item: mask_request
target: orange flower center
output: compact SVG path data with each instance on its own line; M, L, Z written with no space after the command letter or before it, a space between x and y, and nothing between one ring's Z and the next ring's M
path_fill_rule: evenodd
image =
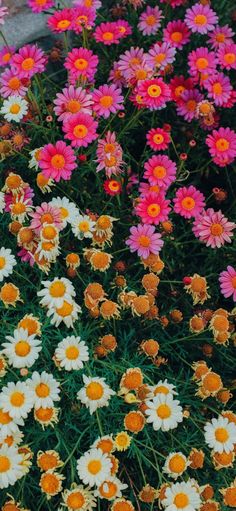
M65 351L66 357L70 360L76 360L78 358L79 354L79 349L75 346L69 346Z
M175 95L178 97L182 95L185 90L186 90L184 86L180 85L176 87L175 90Z
M222 90L222 86L219 82L215 82L217 83L214 83L212 88L214 93L214 94L219 95L221 94L223 89Z
M45 227L41 230L43 237L47 239L47 240L51 240L55 238L57 236L57 232L53 225L49 225Z
M174 31L171 35L171 39L175 42L177 43L180 42L183 38L183 34L181 32L177 31L175 33Z
M55 154L51 159L51 163L52 167L53 167L57 169L62 169L64 167L65 163L65 159L63 155L59 154Z
M222 225L218 223L213 223L210 228L210 231L212 235L216 236L220 236L223 232L224 231Z
M143 247L149 247L151 242L150 238L148 236L142 235L141 235L138 240L140 245Z
M60 281L55 281L50 285L49 290L50 295L55 298L59 298L65 295L66 287L64 283Z
M236 289L236 276L232 278L231 281L233 288Z
M166 53L159 53L159 54L155 56L155 61L157 64L161 64L163 62L166 57Z
M224 59L227 64L234 64L236 59L236 55L233 53L227 53L224 55Z
M225 40L225 35L222 33L218 33L215 37L216 41L220 43L223 43Z
M188 196L184 198L181 202L182 207L185 209L190 211L191 210L195 207L195 201L192 197Z
M70 315L73 311L73 305L66 301L65 300L62 306L62 307L56 309L56 313L60 316L62 317L66 317Z
M198 70L202 71L202 70L207 68L208 64L208 60L205 58L203 57L201 57L196 60L196 66Z
M216 141L216 147L218 151L223 152L228 150L229 149L229 145L230 145L228 140L222 137L220 138Z
M166 168L163 166L156 166L153 170L153 175L158 178L163 179L166 175Z
M76 112L80 111L81 107L80 102L76 100L70 100L67 104L67 111L71 113L78 113Z
M177 508L182 508L186 507L189 503L189 499L187 495L183 493L180 493L176 495L174 499L174 503Z
M10 108L10 113L14 114L18 114L20 110L20 105L18 104L12 104Z
M85 138L88 132L88 130L86 126L81 124L79 124L75 126L73 130L73 133L75 137L80 139Z
M207 22L207 18L206 16L202 14L199 14L195 16L194 21L196 25L205 25Z
M20 407L24 404L25 398L24 394L18 391L14 391L16 392L13 392L10 398L10 403L11 401L12 406L16 407Z
M160 206L157 204L153 203L148 206L147 211L148 215L154 218L158 216L160 213Z
M43 398L48 397L48 396L50 393L50 389L48 385L44 383L40 382L35 388L35 392L36 394L39 398Z
M0 259L0 270L2 270L5 266L6 262L5 258L1 256Z
M34 59L29 57L29 58L24 59L22 62L21 66L24 71L28 71L32 69L35 63Z
M215 437L217 441L223 443L227 441L229 437L229 435L226 429L221 427L215 430Z
M153 140L155 144L159 144L163 143L164 139L163 135L161 134L156 134L153 136Z
M101 462L98 458L98 460L94 459L96 460L92 460L89 462L87 467L89 472L93 475L94 475L98 474L101 470L102 466Z
M10 469L11 465L9 458L6 456L0 456L0 473L2 473L6 472Z
M3 425L9 424L12 420L8 412L3 412L2 408L1 410L0 408L0 424Z
M154 15L150 15L146 17L146 21L147 25L151 26L155 25L156 21L156 19Z
M87 68L88 66L88 61L86 59L80 58L78 59L74 62L75 67L79 70L83 70Z
M86 388L86 394L88 398L92 400L96 400L101 399L104 393L103 386L98 382L90 382Z
M197 103L196 102L195 100L191 99L187 101L186 106L188 110L189 111L194 112L196 108Z
M108 31L103 33L103 38L105 41L109 41L113 39L114 38L114 34L111 32Z
M17 342L15 346L15 352L17 356L24 357L28 355L30 353L31 349L31 348L28 342L22 340L18 342Z
M105 108L109 108L113 103L113 97L109 95L104 95L104 96L100 98L100 104Z
M45 493L51 494L57 492L57 491L59 488L59 481L58 477L54 474L49 473L45 473L43 476L43 478L41 480L41 486Z
M71 25L71 21L70 21L66 19L62 20L60 20L57 24L57 28L62 29L66 29Z
M158 417L162 419L166 419L170 417L171 415L171 410L169 406L165 404L160 404L156 411Z
M99 488L101 496L105 498L109 499L115 496L117 492L117 485L114 483L109 481L105 481Z
M74 492L68 496L66 503L68 507L74 510L79 510L84 505L85 501L85 500L81 492L77 491L75 492Z
M147 90L148 95L152 97L158 97L160 96L162 91L160 86L156 85L150 85Z
M20 83L21 83L19 79L17 77L13 77L9 80L8 85L12 90L16 90L20 87Z
M170 459L169 464L169 470L175 473L181 473L184 471L185 467L186 464L184 459L181 455L177 454Z
M161 385L157 387L156 387L154 391L154 395L156 395L160 393L162 393L166 395L169 394L169 389L166 387Z
M42 225L45 223L53 223L53 216L49 213L45 213L40 217L40 221Z

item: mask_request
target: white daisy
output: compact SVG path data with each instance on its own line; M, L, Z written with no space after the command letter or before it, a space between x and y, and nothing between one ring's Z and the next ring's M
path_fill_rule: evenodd
M39 160L40 152L43 148L44 147L39 147L29 152L30 157L31 155L31 160L30 158L28 166L30 169L34 168L32 169L38 170L39 168Z
M32 210L32 206L30 203L30 199L24 198L24 196L22 195L13 202L10 205L10 214L12 219L20 222L23 223L28 216L28 215Z
M65 300L71 301L71 298L75 296L75 291L73 286L70 281L66 278L60 278L56 277L51 281L42 281L43 289L37 292L37 296L42 297L40 301L40 305L44 306L49 307L61 308Z
M110 477L105 479L95 492L95 496L98 496L99 498L103 498L109 501L111 501L122 496L122 490L125 490L128 486L127 484L123 484L117 477L113 476Z
M88 215L77 215L76 217L71 224L72 226L72 230L75 236L80 240L84 238L92 238L93 234L92 234L95 228L96 222L92 221Z
M13 267L17 264L14 255L13 255L11 250L3 247L0 250L0 282L6 277L8 277L13 271Z
M194 511L199 509L201 504L201 500L198 492L196 486L189 481L188 482L174 483L169 487L165 488L165 497L162 501L163 506L165 507L165 511Z
M4 438L20 431L18 425L24 425L24 422L22 418L14 418L14 419L10 416L9 412L4 412L2 408L0 408L0 443L2 442Z
M176 479L183 474L183 473L187 468L190 464L191 462L187 460L186 456L181 452L171 452L167 457L163 468L163 472L167 474L174 479Z
M205 436L205 440L209 447L214 449L214 451L220 453L224 452L228 453L234 450L234 444L236 444L236 426L233 422L229 422L226 417L219 416L218 419L214 418L204 426Z
M5 206L5 195L4 193L0 191L0 213L3 213Z
M182 422L183 418L183 412L178 400L174 400L171 394L158 394L151 400L146 400L147 409L145 412L148 417L147 420L148 423L152 423L154 430L158 430L167 431L173 429L177 427L178 423Z
M27 386L33 394L34 406L36 410L40 408L49 408L53 407L55 401L59 401L60 399L59 395L60 393L59 383L57 381L53 376L53 375L44 371L41 374L35 371L32 375L31 378L26 381Z
M5 342L2 344L3 348L3 352L8 359L9 364L16 368L31 367L38 358L40 352L42 348L40 339L35 338L35 335L28 335L28 331L22 328L14 329L14 336L6 336L6 339L10 342Z
M176 395L177 393L175 390L175 386L167 381L167 379L163 380L165 381L160 380L156 385L152 386L150 386L150 391L151 391L148 397L150 398L155 396L159 394L165 394L165 395L169 394Z
M78 217L79 212L76 206L73 202L69 201L67 197L56 197L52 199L52 200L49 204L58 208L61 212L61 219L63 223L63 227L65 227L68 223L72 223L76 217L77 215Z
M14 446L9 447L6 443L0 449L0 488L6 488L10 485L14 485L16 481L24 475L22 468L22 455L19 454L17 448Z
M79 511L92 511L92 507L96 507L96 500L92 491L89 489L81 485L77 485L73 483L70 490L68 489L65 490L62 495L63 501L69 511L73 511L77 509ZM58 508L58 511L65 511L65 507L61 508Z
M105 378L93 377L88 377L85 375L83 375L84 387L81 388L77 394L77 398L84 404L89 408L90 414L94 413L97 409L101 407L108 406L109 404L110 397L116 393L105 383Z
M56 307L58 308L53 307L49 308L47 312L47 316L50 317L51 324L56 326L57 327L59 326L62 321L68 328L69 328L73 327L73 323L78 320L78 314L82 312L81 307L73 300L64 300L63 305L60 307Z
M9 122L13 121L18 122L27 114L28 110L28 104L26 100L19 96L10 96L9 98L4 100L3 103L0 113L3 114L4 118Z
M79 477L83 482L84 484L88 484L91 488L95 485L98 486L111 475L111 471L112 465L111 461L105 453L104 455L100 449L91 449L78 459L77 464L77 469Z
M60 253L60 249L59 247L58 240L54 241L56 242L44 241L40 241L36 250L35 255L36 253L40 262L44 258L48 263L53 262L55 262L57 257Z
M34 398L33 393L29 388L25 382L18 382L16 383L10 382L5 386L3 387L0 396L0 408L2 408L4 412L9 412L9 415L14 419L22 418L26 418L33 407L34 402Z
M80 337L76 337L73 335L65 338L59 343L55 351L55 357L59 362L61 367L68 371L74 370L78 370L83 368L85 362L89 360L89 353L88 348L85 343L85 342L80 340Z

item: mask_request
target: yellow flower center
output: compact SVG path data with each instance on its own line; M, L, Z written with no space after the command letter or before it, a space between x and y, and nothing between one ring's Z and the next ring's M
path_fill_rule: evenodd
M76 18L76 23L79 24L86 24L88 21L88 17L85 15L81 15Z
M81 105L79 101L75 100L70 100L67 104L67 111L71 113L76 113L81 110Z
M109 108L113 103L113 97L109 95L104 95L104 96L100 98L100 104L105 108Z
M205 25L207 22L207 18L206 16L202 14L199 14L195 16L194 21L196 25Z
M178 43L179 42L183 39L183 36L181 32L177 31L175 33L174 31L171 35L171 38L173 41Z
M166 387L162 385L161 385L157 387L156 387L154 391L154 395L156 395L160 393L162 393L166 395L169 394L169 389Z
M16 77L14 77L9 80L8 85L12 90L16 90L18 89L20 85L20 80Z
M101 399L104 393L104 390L102 385L98 382L90 382L86 388L86 394L88 398L92 400L96 400Z
M64 283L60 281L55 281L50 285L49 290L50 295L55 298L59 298L65 295L66 287Z
M186 507L189 503L189 499L187 495L184 493L178 493L175 497L173 502L177 508L182 508Z
M14 114L18 114L20 110L20 105L16 103L14 104L12 104L10 108L10 113Z
M77 491L75 492L74 492L68 496L66 503L68 507L74 510L78 510L82 508L85 502L85 501L84 497L81 492Z
M42 382L35 387L35 391L36 395L40 398L44 398L49 396L48 395L50 394L50 389L48 385Z
M196 66L198 70L202 71L202 70L207 68L208 64L208 60L205 58L203 57L201 57L196 60Z
M66 356L69 360L76 360L78 358L79 354L79 349L75 346L69 346L66 350L65 352Z
M24 357L28 355L30 353L31 349L31 348L28 342L22 340L18 342L17 342L15 346L15 352L17 356Z
M60 20L57 24L57 28L62 29L67 29L70 25L71 23L72 22L66 19L63 20Z
M218 151L223 152L229 149L229 145L230 145L227 139L220 137L222 138L219 138L216 142L216 147Z
M6 472L10 469L11 465L9 458L6 456L4 456L0 455L0 473L2 473Z
M156 134L153 136L153 140L155 144L159 144L163 143L164 139L163 135L161 134Z
M4 257L0 256L0 270L1 270L5 267L6 263L6 259Z
M181 455L177 454L170 459L169 464L169 470L175 473L181 473L184 471L185 467L186 464L184 459Z
M156 19L154 15L150 15L146 17L146 21L147 25L151 26L155 25L156 21Z
M160 404L156 411L156 412L159 418L164 419L166 419L170 417L171 415L171 410L169 406L165 404Z
M220 236L223 232L223 228L221 224L217 223L213 223L210 228L210 231L213 236Z
M153 170L153 175L158 178L163 179L166 175L166 168L163 166L156 166Z
M195 201L192 197L188 196L184 198L181 202L182 207L185 209L190 211L191 210L195 207Z
M231 281L233 288L236 289L236 276L232 278Z
M63 207L60 207L61 218L64 219L68 217L69 215L69 213L67 209Z
M79 124L75 126L73 130L73 133L75 137L80 139L85 138L88 132L88 130L86 126L81 124Z
M15 407L20 407L24 404L25 398L24 394L18 391L14 391L16 392L13 392L10 398L10 400L11 404Z
M62 169L64 167L65 163L65 159L63 155L59 154L55 154L51 159L51 164L54 168L58 169Z
M112 32L106 31L108 32L104 32L103 34L103 38L105 41L109 41L112 40L114 36Z
M158 97L160 96L162 91L160 86L156 85L150 85L147 90L148 95L152 97Z
M143 247L149 247L150 245L150 238L148 236L142 235L141 235L138 240L140 245Z
M148 206L147 211L148 215L154 218L158 216L160 212L160 206L157 204L153 203Z
M75 67L79 70L83 70L87 68L88 66L88 61L86 59L80 58L78 59L74 62Z
M24 59L21 65L21 66L24 71L28 71L32 69L35 63L34 59L29 57L29 58Z
M89 222L85 220L83 222L82 220L79 224L79 226L78 226L80 231L83 232L88 232L89 230Z
M3 425L9 424L12 420L8 412L3 412L2 408L1 410L0 408L0 424Z
M43 237L47 239L47 240L51 240L55 238L57 236L57 232L53 225L49 225L49 226L44 227L41 232L42 232Z
M73 305L66 301L65 300L62 306L62 307L56 309L56 313L60 316L62 317L66 317L72 314L73 310Z
M93 475L95 475L97 474L101 471L102 465L100 460L94 459L89 462L87 467L89 472Z
M226 429L222 427L215 429L215 437L217 441L223 443L227 441L229 437L229 435Z
M214 94L219 95L222 93L222 87L220 83L219 82L215 82L217 83L214 83L212 88L214 93Z
M157 64L161 64L163 62L166 57L166 53L159 53L159 54L155 56L155 61Z

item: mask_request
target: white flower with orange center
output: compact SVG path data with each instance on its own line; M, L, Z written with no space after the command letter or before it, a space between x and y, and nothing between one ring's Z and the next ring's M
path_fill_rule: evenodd
M175 386L167 381L167 379L163 380L165 381L160 380L156 385L152 386L150 386L150 391L151 391L148 397L150 398L160 394L168 395L169 394L174 396L178 393L175 390Z
M14 329L14 336L6 336L6 339L10 342L5 342L2 344L3 348L3 352L8 359L9 364L16 368L20 368L31 367L38 358L40 352L42 348L40 339L35 338L35 335L29 335L27 330L22 328Z
M5 437L19 432L18 424L19 425L23 426L24 422L23 419L19 418L14 418L14 419L10 416L9 412L4 412L2 408L0 408L0 444Z
M163 468L163 472L167 474L174 479L176 479L183 474L183 473L187 468L190 464L185 455L181 452L172 452L167 457Z
M83 375L84 387L81 388L77 394L77 398L84 404L89 408L90 414L94 413L97 409L109 405L109 401L111 396L115 395L115 393L105 382L105 378L93 377L88 377L85 375Z
M165 507L165 511L194 511L200 509L201 502L199 494L196 485L191 481L187 481L189 482L173 483L171 486L166 488L165 493L165 497L162 501L163 506Z
M69 511L92 511L92 508L96 506L96 500L93 494L89 489L85 488L81 485L78 486L74 483L71 488L64 491L62 495L64 504Z
M31 169L39 170L40 151L44 148L43 147L39 147L29 152L29 154L31 157L30 161L29 159L28 167Z
M44 371L41 374L35 371L32 375L31 378L26 381L26 383L33 395L33 400L34 406L37 411L40 407L44 408L48 408L53 407L55 401L59 401L60 399L59 395L60 393L59 383L57 381L53 376L53 375Z
M55 355L56 359L59 363L60 367L68 371L82 369L84 366L84 362L89 361L89 352L87 347L84 341L81 341L80 337L76 337L73 335L65 338L59 343L55 351Z
M9 276L13 272L13 268L16 264L16 260L10 249L7 249L3 247L0 250L0 282L5 278Z
M63 223L63 229L68 223L72 224L75 219L77 215L78 216L79 212L76 206L73 202L69 201L67 197L61 197L63 198L57 197L53 198L51 202L49 204L59 209L61 213L61 219Z
M57 257L60 253L59 243L57 238L56 240L50 241L43 240L39 242L37 249L34 255L39 258L37 262L38 264L42 261L46 261L49 266L51 262L55 262ZM43 267L44 266L40 265L40 268L43 272ZM49 272L45 270L44 270L47 274Z
M94 448L89 451L85 452L85 454L78 459L77 464L77 470L79 477L83 482L84 484L88 484L90 487L97 486L101 485L106 479L110 477L111 473L112 465L111 461L108 456L99 449Z
M111 501L122 496L122 490L126 489L128 487L127 484L123 484L117 477L113 476L106 479L105 479L95 492L95 495L102 499L107 499L105 500Z
M161 394L156 395L152 400L148 400L145 402L147 406L145 413L147 416L147 422L152 424L154 430L158 430L167 431L171 429L175 429L179 423L183 421L183 412L182 408L179 404L179 400L174 400L172 394Z
M92 234L95 228L96 222L92 221L88 215L78 215L73 219L72 224L72 230L75 236L80 240L84 238L92 238L93 234Z
M70 299L71 300L64 300L62 306L58 307L50 307L47 312L47 316L50 317L51 324L56 326L57 327L59 326L62 321L68 328L72 328L73 327L73 323L78 320L78 314L82 312L80 307L74 300Z
M62 488L62 482L64 478L64 476L63 475L53 471L54 470L48 470L47 472L43 473L40 479L39 486L41 487L41 491L46 494L47 499L49 499L53 496L54 496L61 492Z
M112 436L113 435L105 435L105 436L97 438L93 444L92 443L92 448L94 448L101 449L103 453L108 454L114 451L114 442Z
M24 475L23 472L21 462L22 464L22 456L18 452L17 448L14 446L9 446L5 443L0 449L0 488L6 488L10 485L14 485L16 481Z
M11 218L20 222L23 223L28 216L28 214L32 211L32 207L30 203L30 199L25 198L23 197L25 196L21 195L15 199L10 205L10 210Z
M234 444L236 444L236 426L233 422L229 422L229 420L225 417L219 416L218 419L214 418L204 426L205 436L205 440L208 446L216 452L220 453L224 452L228 453L234 450Z
M51 308L52 307L62 307L65 300L70 301L75 295L75 291L73 286L70 281L66 278L60 278L56 277L51 281L42 281L43 289L37 292L37 296L42 297L40 301L40 305Z
M28 104L26 100L19 96L10 96L9 98L4 100L3 103L1 110L0 108L0 113L3 114L4 118L9 122L13 121L18 122L27 114L28 110Z
M29 388L25 382L20 382L20 381L16 383L10 382L2 388L0 395L0 408L5 412L9 412L9 414L12 418L17 420L21 418L26 418L33 407L34 402L34 398L33 393Z

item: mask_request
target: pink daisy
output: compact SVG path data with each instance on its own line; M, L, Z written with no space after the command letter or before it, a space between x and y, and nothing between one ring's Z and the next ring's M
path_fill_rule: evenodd
M228 127L226 128L221 127L217 130L213 130L211 134L207 136L206 140L206 144L208 145L210 153L216 163L221 166L225 166L228 163L232 162L236 155L236 133Z
M164 193L157 194L152 192L147 194L142 198L140 200L136 208L135 207L135 212L141 219L143 223L156 225L168 219L168 215L170 211L170 206L169 208L170 201L165 199Z
M8 65L10 63L12 56L14 53L16 49L14 46L3 46L1 50L0 48L0 67L4 67Z
M43 51L35 44L28 44L19 49L18 53L13 55L11 61L12 68L17 72L20 78L30 78L37 73L42 73L45 69L46 64L47 62L47 58Z
M197 113L196 111L198 103L202 101L203 100L203 96L197 89L193 89L184 92L181 97L177 104L177 114L181 116L183 116L186 121L190 122L195 118L197 117Z
M122 95L122 90L113 84L109 85L105 84L106 85L101 85L98 89L94 89L92 95L93 103L93 109L96 114L105 118L109 118L110 114L114 114L119 111L124 109L123 103L124 99Z
M147 144L155 151L163 150L167 149L168 146L171 140L170 136L168 132L161 128L152 128L152 129L148 131L146 138L147 138Z
M65 31L74 29L73 28L74 14L74 9L66 8L55 12L53 15L48 18L47 23L49 28L52 32L59 33L65 32Z
M71 85L63 89L61 93L57 93L56 97L54 101L54 111L57 116L59 121L62 121L68 117L73 116L79 112L81 113L92 114L92 107L93 103L91 94L88 94L86 90L81 87L76 88Z
M130 229L130 235L126 242L129 247L131 252L137 252L138 256L142 257L145 259L151 254L158 254L163 246L164 242L161 238L161 234L155 232L155 227L150 225L144 224L145 225L139 224L136 226L132 226Z
M145 172L143 177L148 180L151 185L157 185L161 188L166 190L171 184L175 180L176 174L176 164L165 155L153 155L144 165Z
M70 52L68 54L65 60L64 66L68 70L70 74L70 78L75 81L81 77L92 81L97 70L98 63L99 61L97 56L90 49L82 48L75 48Z
M164 82L162 78L153 78L155 79L141 81L138 85L137 90L138 94L140 94L142 98L144 106L152 110L159 110L166 107L166 102L170 100L170 89L168 85Z
M115 83L118 87L124 86L126 83L126 81L119 68L119 63L117 62L113 62L113 66L110 71L108 81L111 82Z
M118 68L122 75L127 79L129 79L134 76L134 69L143 64L144 60L144 51L142 48L136 47L137 48L131 47L130 50L125 51L125 53L121 55L120 56L118 62Z
M223 106L225 107L223 108L231 108L235 105L236 101L236 90L232 90L230 94L230 95L229 99L225 102Z
M186 0L160 0L161 3L165 3L169 6L173 8L175 8L185 4L186 2Z
M55 5L54 0L28 0L28 5L32 10L32 11L36 13L40 13L54 6Z
M111 177L112 174L117 175L122 172L122 165L124 164L123 159L123 153L122 149L120 145L116 139L116 133L108 131L104 139L98 139L98 145L96 154L98 159L96 160L98 164L96 170L98 172L104 169L107 176Z
M5 208L4 211L6 212L10 212L11 210L11 205L16 202L16 200L20 201L22 197L23 202L30 206L34 204L33 203L32 198L34 197L34 193L33 189L29 186L27 186L21 190L18 194L6 193L4 195Z
M170 44L178 49L182 49L184 45L188 43L190 39L190 32L186 24L186 23L181 20L178 20L174 21L170 21L164 29L163 32L163 39L166 43Z
M170 81L169 88L170 86L172 100L176 102L180 101L184 92L187 90L191 90L194 86L193 82L191 78L186 79L183 75L178 75L180 76L174 76Z
M122 190L122 186L120 182L114 179L106 179L103 184L104 192L111 196L119 195L120 194Z
M63 126L63 130L65 133L65 138L70 140L73 147L87 147L92 141L96 139L98 135L96 132L98 126L98 122L94 120L92 116L87 114L82 113L78 113L71 117L65 119Z
M70 179L72 171L77 167L76 161L76 157L71 147L66 145L65 141L57 141L55 145L50 143L46 145L41 149L40 153L39 166L42 170L43 175L47 178L52 178L57 182L61 180L61 179L68 180Z
M233 230L236 226L236 224L228 221L228 219L224 216L220 210L216 212L212 208L206 209L208 210L203 210L199 216L195 219L193 226L193 231L196 237L206 244L207 247L215 248L219 248L225 244L225 242L231 243L231 238L233 235Z
M235 35L233 31L228 25L223 25L225 26L216 26L209 36L208 42L212 47L213 49L217 49L226 44L233 43L233 36Z
M139 187L139 194L143 197L148 194L152 192L158 194L159 194L160 190L161 190L159 186L157 185L150 185L150 183L145 183L147 182L141 181Z
M20 78L19 79L18 73L14 71L11 69L6 69L0 76L0 85L1 83L0 94L5 98L6 98L10 96L15 95L24 97L26 94L28 89L24 81L27 82L28 81Z
M210 31L214 30L215 26L218 21L218 17L214 11L207 5L203 5L199 3L186 10L185 19L186 24L192 32L197 32L201 34L205 34Z
M193 186L191 185L188 187L182 187L176 192L176 196L173 200L174 204L174 211L179 214L185 218L189 219L192 217L197 217L201 212L205 206L205 199L203 194Z
M219 279L221 292L225 298L232 296L234 302L235 300L236 302L236 270L231 266L227 266L227 270L220 273Z
M30 228L34 230L37 235L39 235L44 223L45 224L54 224L60 232L63 226L63 223L61 219L61 213L60 209L47 203L48 202L43 202L41 205L36 207L34 211L30 213L31 221Z
M116 24L118 31L120 34L120 39L121 39L131 34L132 33L132 29L130 25L126 20L120 19L118 20L116 20Z
M175 59L176 50L174 46L167 42L162 42L164 43L156 43L149 51L147 55L147 62L153 69L164 70L167 65L172 63Z
M224 69L228 70L232 69L236 69L236 43L231 43L229 44L221 45L219 49L218 50L217 55L220 66Z
M17 256L20 257L21 261L24 262L29 263L31 267L34 266L35 262L34 258L31 252L23 248L18 252L17 251Z
M96 18L96 14L95 10L89 7L81 6L80 6L73 10L73 23L72 27L75 32L78 33L82 33L83 29L83 28L90 29L94 26L95 18Z
M216 106L225 106L225 103L230 99L233 88L231 84L230 79L222 73L218 73L212 77L211 77L204 82L204 86L208 92L209 98L213 99Z
M162 12L159 8L158 6L154 7L147 6L146 10L142 13L139 19L138 28L144 35L148 35L155 34L161 25L161 20L163 17Z
M96 11L98 9L102 6L102 2L99 0L73 0L73 4L75 7L79 6L83 6L90 7Z
M188 56L188 64L190 73L198 77L202 75L210 75L216 68L217 61L214 52L210 52L207 48L203 47L199 47L191 52Z
M94 37L96 42L101 42L105 45L118 44L120 40L121 36L120 30L115 22L104 22L106 23L102 23L98 26L96 28L94 32Z

